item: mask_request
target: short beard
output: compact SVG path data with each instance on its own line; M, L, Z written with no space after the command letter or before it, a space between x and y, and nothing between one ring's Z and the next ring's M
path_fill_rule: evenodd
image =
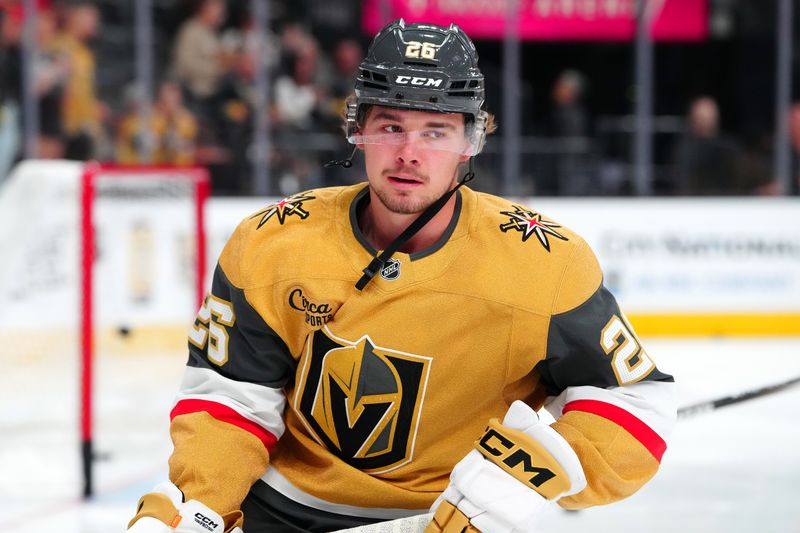
M391 195L381 189L375 188L374 191L380 201L390 212L398 214L403 214L407 215L420 213L426 209L437 200L439 196L419 198L398 196Z

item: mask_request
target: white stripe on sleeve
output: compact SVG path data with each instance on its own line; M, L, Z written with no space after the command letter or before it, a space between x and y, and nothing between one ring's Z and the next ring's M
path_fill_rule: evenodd
M244 418L262 427L279 439L285 430L283 414L286 403L285 392L281 389L229 379L210 369L187 366L185 372L175 404L183 400L203 400L210 401L224 405L234 410Z

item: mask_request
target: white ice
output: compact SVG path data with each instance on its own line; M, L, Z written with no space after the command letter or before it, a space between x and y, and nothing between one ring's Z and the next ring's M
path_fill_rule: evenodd
M0 531L18 533L122 533L140 495L166 477L166 462L170 449L167 433L168 410L186 358L183 353L100 357L97 384L97 451L105 457L96 466L96 496L89 502L81 501L78 444L77 396L75 388L78 378L74 355L44 356L19 362L0 354L0 399ZM555 510L543 518L539 531L555 533L651 532L800 533L800 387L679 421L658 474L644 489L628 499L606 507L571 513ZM644 339L649 352L663 370L674 374L678 383L680 405L723 396L800 376L800 339Z

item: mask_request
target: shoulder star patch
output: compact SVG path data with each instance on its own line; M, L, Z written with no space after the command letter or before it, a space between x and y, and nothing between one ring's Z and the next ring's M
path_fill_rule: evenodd
M509 220L498 227L505 233L510 230L514 230L522 233L522 241L526 242L530 236L535 235L542 246L550 253L550 243L548 235L564 241L569 240L552 228L561 228L561 226L553 222L542 219L541 215L517 205L512 205L515 211L501 211L501 214L508 216Z
M306 219L311 213L303 208L303 202L316 198L307 193L300 193L285 198L278 202L268 206L251 217L252 218L262 217L256 229L261 228L274 215L282 226L288 216L295 215L302 219Z

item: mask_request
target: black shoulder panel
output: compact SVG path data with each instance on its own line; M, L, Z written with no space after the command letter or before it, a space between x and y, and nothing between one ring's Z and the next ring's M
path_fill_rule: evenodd
M202 311L195 320L194 329L208 332L207 341L201 345L190 340L188 366L212 369L227 378L239 381L255 383L272 387L282 387L294 374L296 364L283 340L279 336L247 301L243 290L232 285L218 264L214 273L211 293L203 306L208 306L211 299L231 307L235 318L229 326L230 321L215 315L212 309L208 314L211 319L203 321ZM224 345L225 357L215 354L209 355L209 351ZM225 332L221 335L214 335L214 331L221 332Z
M572 386L593 386L603 388L624 385L615 369L616 347L623 347L626 338L635 344L635 351L624 361L617 361L617 364L637 365L643 358L649 359L629 325L625 320L613 295L602 284L593 295L577 308L551 317L549 328L546 358L536 366L548 390L548 394L555 395ZM672 376L662 373L652 364L652 369L638 381L673 381ZM604 334L609 327L617 327L620 331L619 336L606 336L604 349Z

